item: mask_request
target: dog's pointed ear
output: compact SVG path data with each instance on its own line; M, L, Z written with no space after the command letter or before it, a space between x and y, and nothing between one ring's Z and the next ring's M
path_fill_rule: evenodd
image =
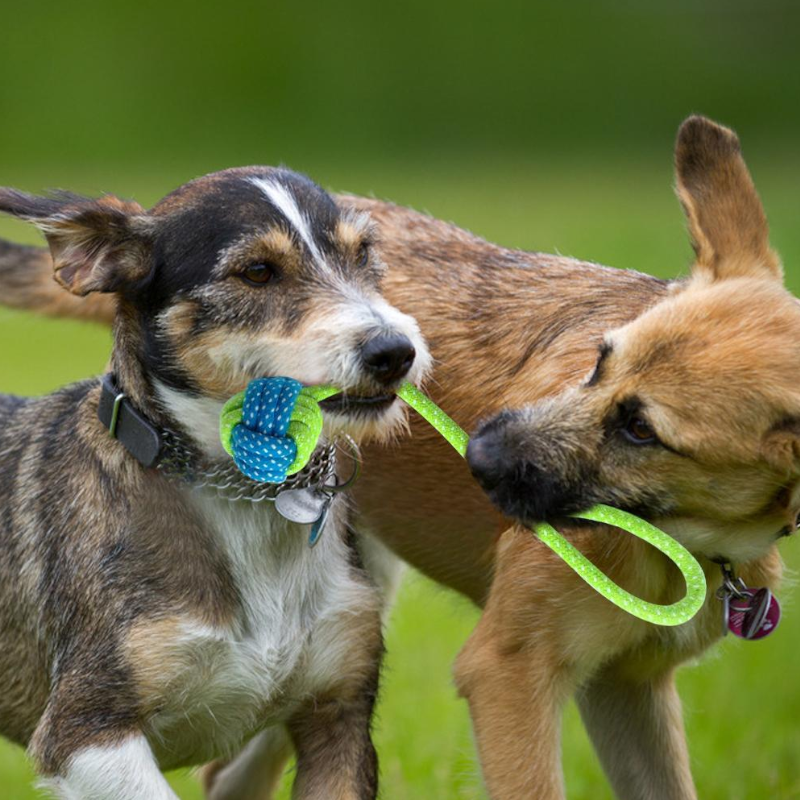
M150 273L150 221L141 205L109 195L93 200L65 193L56 194L51 197L37 197L10 189L0 188L0 211L34 223L44 234L51 249L56 280L72 293L83 296L91 292L117 292L133 286Z
M779 259L769 246L767 220L761 203L741 153L739 140L734 132L702 116L691 116L680 126L676 142L675 161L677 192L686 214L696 258L693 274L704 279L716 280L738 277L748 277L782 280L782 272Z

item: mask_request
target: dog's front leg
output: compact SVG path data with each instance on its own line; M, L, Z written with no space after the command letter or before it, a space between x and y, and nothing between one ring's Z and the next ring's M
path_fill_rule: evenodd
M561 709L568 690L555 668L544 659L538 659L535 653L525 650L514 653L503 652L490 637L485 637L480 623L460 654L456 663L455 676L459 691L468 701L483 774L488 793L493 800L517 800L534 797L538 800L560 800L564 795L559 743Z
M76 747L66 758L56 775L43 779L40 785L62 800L177 800L177 796L161 773L146 739L142 734L131 734L117 741Z
M580 712L608 778L620 800L693 800L697 797L691 774L680 703L672 671L649 680L622 676L619 670L609 667L580 689L577 696Z
M271 800L282 776L285 765L292 751L291 743L286 728L277 724L261 732L250 741L239 754L229 761L218 761L206 766L203 771L203 782L207 800Z
M531 535L527 531L513 529L505 533L498 548L495 577L483 615L458 657L454 672L459 693L468 700L486 788L493 800L520 800L525 797L540 800L559 800L565 796L560 759L560 718L563 705L574 688L572 674L564 665L566 659L559 653L548 595L550 584L535 573L525 554L530 550Z
M297 755L297 773L293 789L293 799L298 800L372 800L377 796L378 778L377 756L371 740L370 729L374 693L371 695L345 702L338 700L314 702L291 721L289 727Z

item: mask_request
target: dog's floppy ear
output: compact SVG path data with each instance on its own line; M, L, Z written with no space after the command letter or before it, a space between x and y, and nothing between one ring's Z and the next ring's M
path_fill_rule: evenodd
M741 153L739 141L734 132L701 116L693 116L685 120L678 132L675 156L677 192L686 214L696 256L694 274L705 279L716 280L737 277L763 278L781 280L782 274L779 259L769 246L767 220L761 203Z
M140 205L108 195L93 200L61 192L50 197L37 197L10 189L0 188L0 211L31 222L43 231L50 247L56 280L71 292L81 296L93 292L116 292L131 286L146 276L150 271L149 219Z

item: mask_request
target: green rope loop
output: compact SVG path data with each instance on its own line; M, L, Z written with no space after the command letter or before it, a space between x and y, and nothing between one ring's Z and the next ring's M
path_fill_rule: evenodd
M661 530L636 516L615 508L603 505L596 505L586 511L571 515L577 518L597 521L620 528L649 543L673 562L682 573L686 586L686 594L681 600L670 605L658 605L641 599L621 588L591 562L560 533L547 523L540 523L532 528L537 537L569 565L592 588L619 608L640 619L660 626L676 626L691 620L704 604L707 590L705 576L701 566L686 548ZM470 436L414 385L406 382L398 392L398 396L430 423L451 445L464 458Z

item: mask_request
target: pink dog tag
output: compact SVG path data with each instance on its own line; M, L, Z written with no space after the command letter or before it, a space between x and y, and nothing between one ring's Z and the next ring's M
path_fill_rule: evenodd
M727 621L727 628L737 637L749 640L756 640L761 639L773 632L778 625L781 615L781 609L778 601L767 588L757 589L745 588L740 590L744 597L730 597L728 601L729 609Z

